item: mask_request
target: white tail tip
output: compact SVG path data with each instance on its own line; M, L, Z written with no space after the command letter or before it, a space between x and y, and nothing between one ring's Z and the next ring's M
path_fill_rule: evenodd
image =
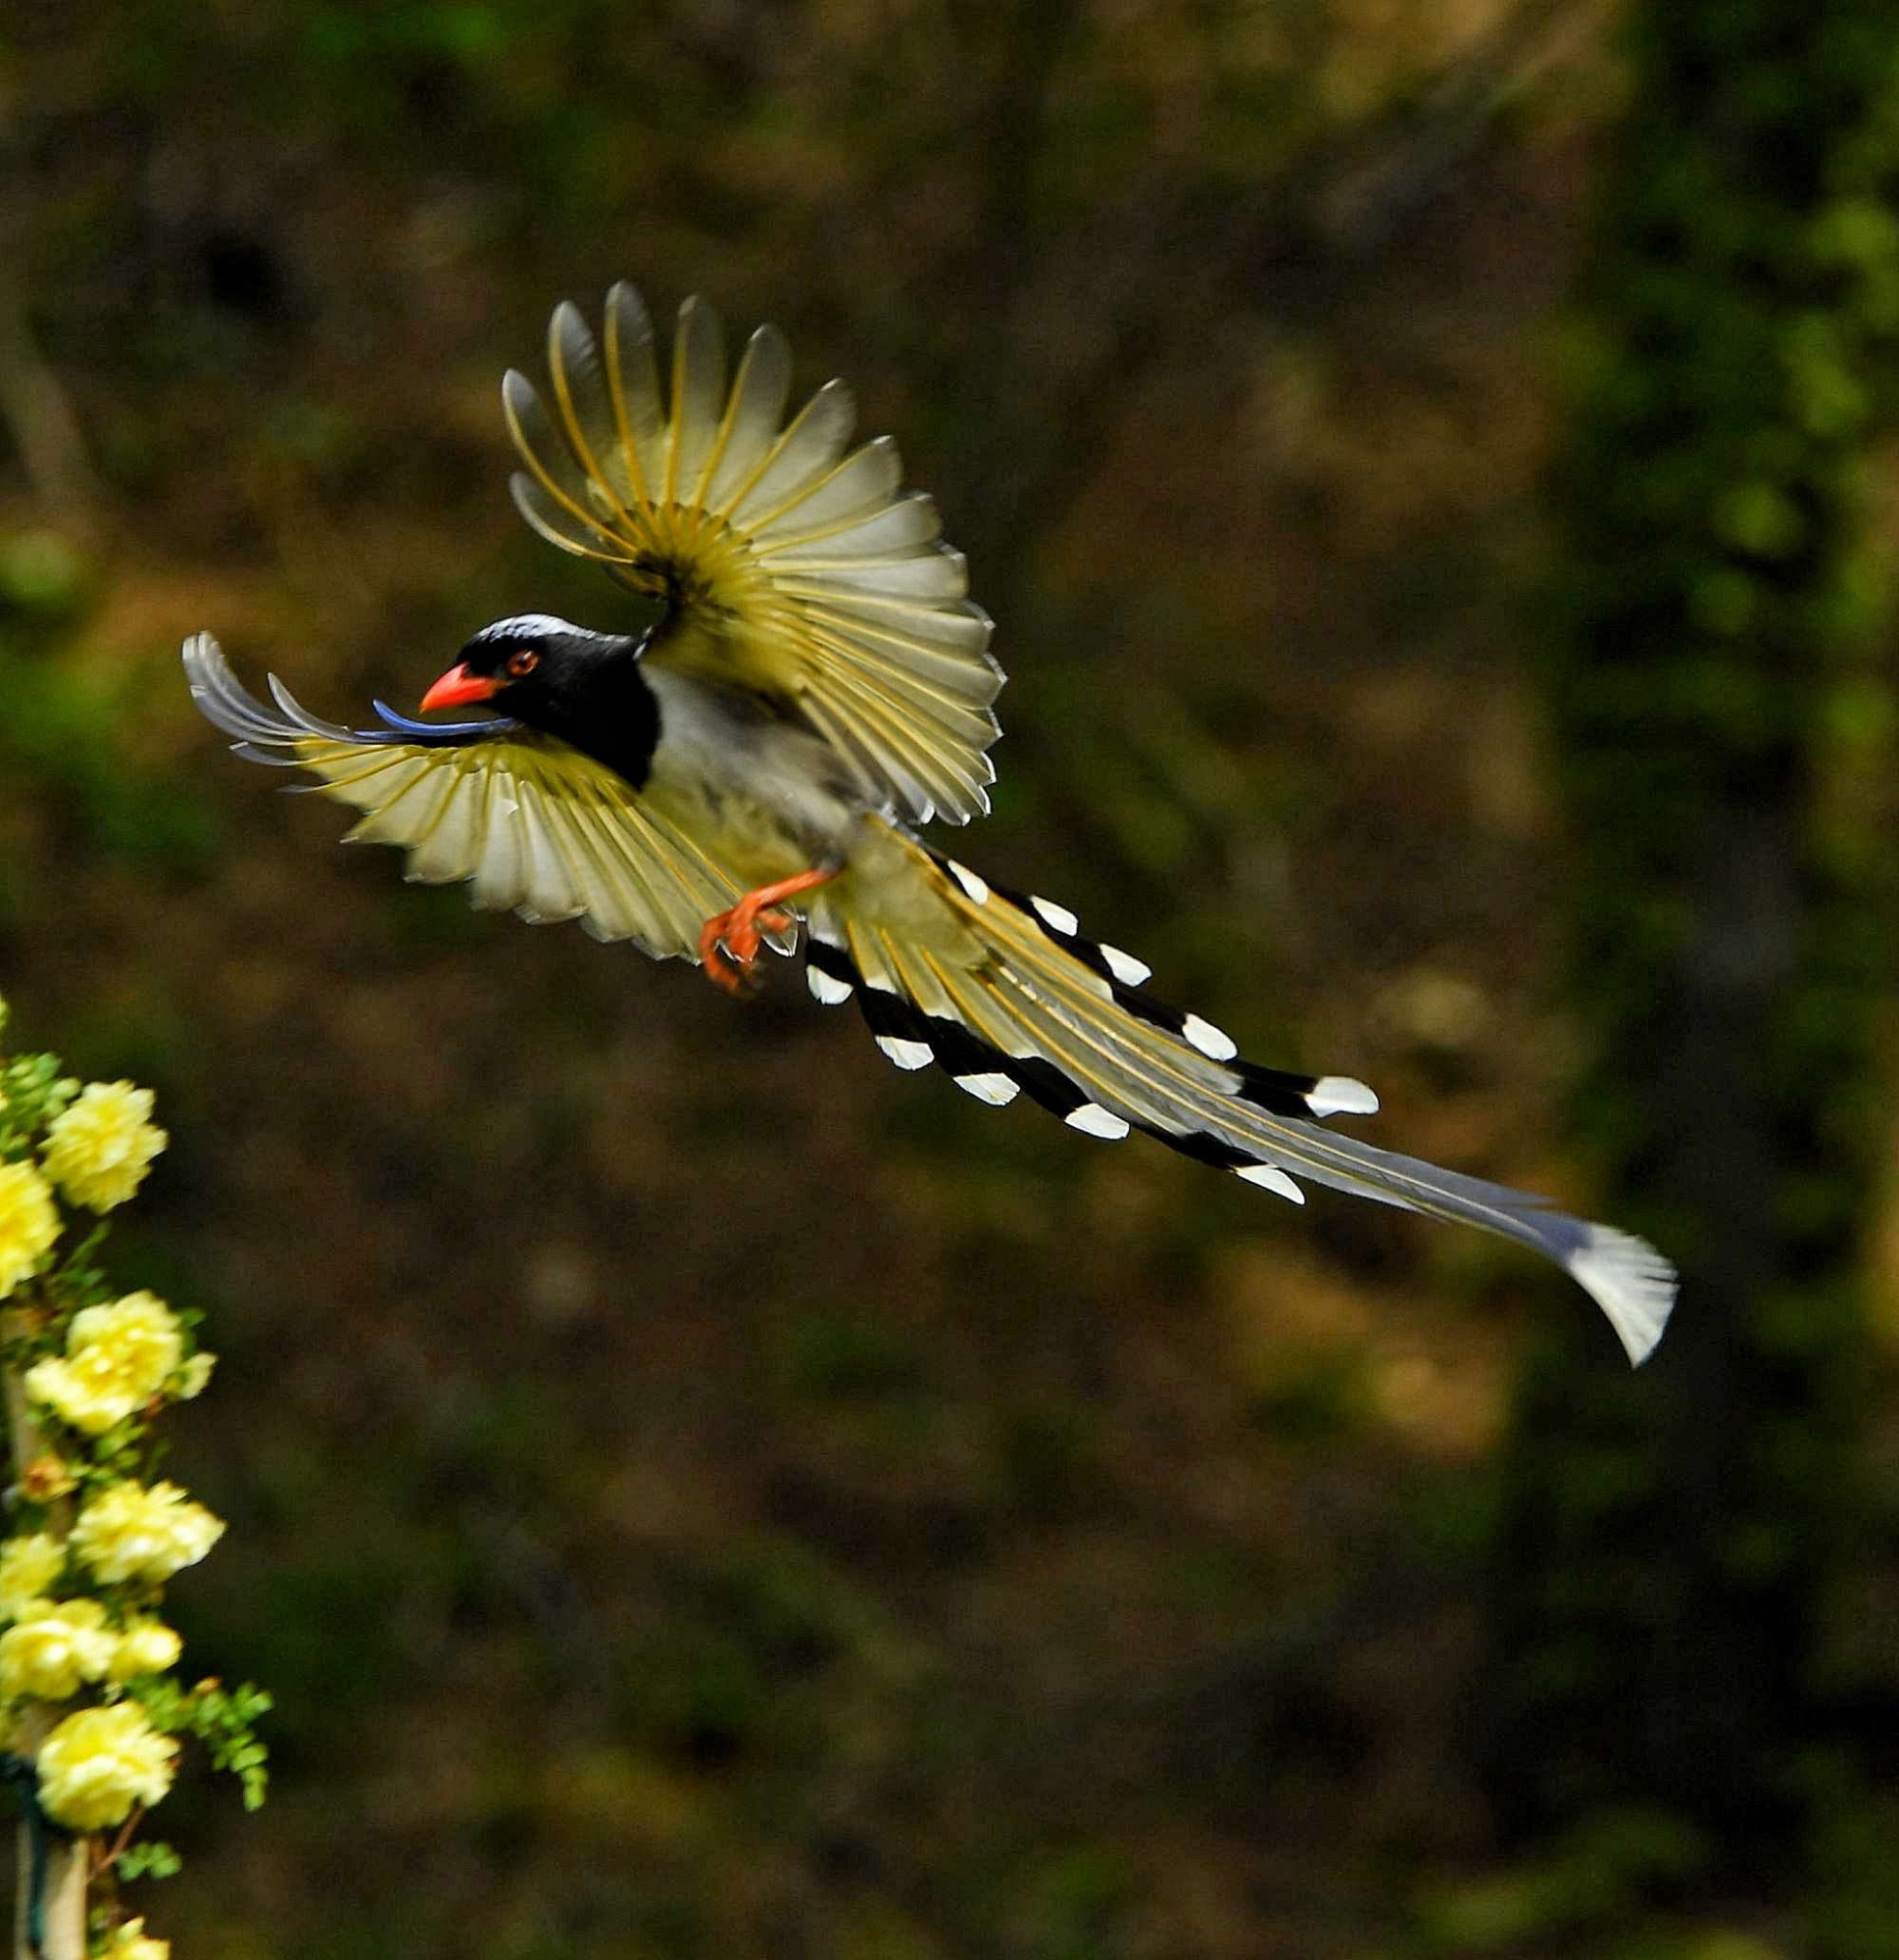
M1239 1166L1235 1174L1242 1180L1272 1192L1291 1202L1303 1205L1305 1201L1304 1192L1282 1168L1271 1164L1258 1163Z
M1609 1318L1632 1364L1638 1367L1654 1349L1666 1326L1677 1293L1677 1274L1672 1264L1650 1245L1633 1235L1600 1225L1591 1225L1586 1243L1564 1261L1571 1275L1586 1290Z
M1319 1079L1306 1098L1308 1105L1315 1117L1323 1118L1338 1114L1373 1114L1379 1112L1380 1102L1377 1094L1363 1082L1339 1075L1329 1075Z

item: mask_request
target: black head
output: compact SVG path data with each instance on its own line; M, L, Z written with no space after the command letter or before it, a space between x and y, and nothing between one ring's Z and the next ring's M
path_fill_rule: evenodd
M637 789L646 783L658 731L657 707L639 667L644 639L594 632L547 614L524 614L498 621L481 630L463 648L460 662L439 678L421 699L422 711L481 703L526 726L558 737L617 772Z
M534 727L564 721L582 710L604 667L632 656L639 643L626 637L593 632L548 614L523 614L497 621L473 636L462 649L459 663L441 676L424 695L420 705L423 711L477 703L489 705Z

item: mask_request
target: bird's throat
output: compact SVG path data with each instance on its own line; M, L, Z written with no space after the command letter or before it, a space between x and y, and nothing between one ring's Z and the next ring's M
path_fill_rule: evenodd
M658 736L658 705L635 656L603 661L551 699L537 703L532 723L615 772L636 790L645 789Z

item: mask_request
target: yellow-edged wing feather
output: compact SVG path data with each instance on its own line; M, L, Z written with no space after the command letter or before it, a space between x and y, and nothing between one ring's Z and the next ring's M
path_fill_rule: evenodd
M697 961L701 924L737 902L743 887L701 845L653 808L618 775L556 739L511 725L490 738L430 744L349 730L310 715L272 676L273 709L257 700L237 682L215 640L201 633L183 651L192 694L207 716L237 739L240 752L253 760L308 769L321 789L363 812L348 840L385 842L407 850L409 878L427 883L471 882L471 902L485 908L513 909L532 921L576 918L598 939L632 941L655 957L679 956Z
M600 343L571 303L558 308L549 326L550 403L516 370L504 380L504 413L525 467L512 483L524 518L559 548L597 560L633 590L668 597L675 611L647 657L788 702L837 750L868 798L921 822L935 815L959 823L987 809L1000 670L987 653L991 622L967 598L964 560L945 543L933 500L901 489L897 448L885 437L847 453L854 413L845 385L831 381L786 423L792 363L784 338L768 324L753 334L728 392L721 327L709 305L689 299L680 311L663 406L654 329L638 293L623 283L609 292Z

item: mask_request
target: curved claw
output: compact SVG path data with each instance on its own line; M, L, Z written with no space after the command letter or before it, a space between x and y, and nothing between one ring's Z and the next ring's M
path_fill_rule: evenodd
M764 934L788 931L794 922L790 914L776 908L758 909L743 900L740 905L707 920L702 928L699 941L702 962L708 978L735 997L756 988L756 966Z
M745 894L733 907L706 920L700 933L699 948L702 963L708 978L729 993L740 995L754 983L753 970L765 933L786 933L795 925L794 915L778 908L778 902L825 883L837 874L835 868L809 870Z

